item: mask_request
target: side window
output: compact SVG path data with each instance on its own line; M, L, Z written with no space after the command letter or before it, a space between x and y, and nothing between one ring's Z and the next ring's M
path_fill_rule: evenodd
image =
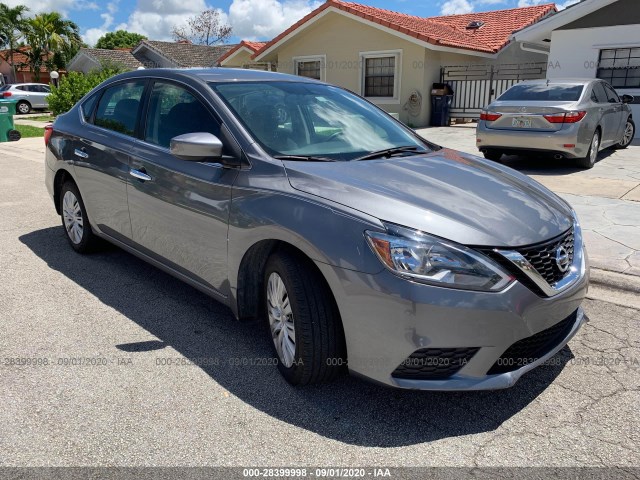
M155 82L150 98L144 138L147 142L168 148L171 139L182 134L200 132L208 132L220 137L220 124L203 105L200 101L184 88L169 83Z
M86 100L81 104L81 111L85 122L90 122L92 114L98 98L99 94L100 93L96 93Z
M604 103L608 103L608 100L606 92L604 88L604 85L600 82L599 82L594 85L594 92L597 98L597 103L603 104Z
M591 94L591 101L595 103L599 103L599 101L596 94L595 89L596 88L593 88Z
M94 123L98 126L121 133L132 136L134 135L142 97L145 85L145 81L133 81L131 82L121 83L105 89L103 94L98 103Z
M40 92L43 93L51 93L50 88L49 86L41 85L39 86L38 87Z
M607 94L607 98L609 103L619 103L621 102L619 97L615 91L610 85L606 84L604 84L605 89Z
M22 85L20 86L18 86L14 87L18 90L25 91L27 91L27 87Z

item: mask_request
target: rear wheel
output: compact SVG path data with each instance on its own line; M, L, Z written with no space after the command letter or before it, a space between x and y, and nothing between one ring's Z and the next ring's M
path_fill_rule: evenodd
M599 151L600 143L600 131L596 130L592 139L587 155L583 158L578 159L576 163L580 168L589 169L593 168L596 162Z
M32 108L30 104L28 102L24 101L19 101L16 106L16 111L20 114L29 114Z
M332 379L344 369L345 357L344 336L338 311L332 296L323 278L301 256L285 251L277 251L267 262L264 279L264 299L266 306L269 329L275 351L278 357L278 368L287 381L293 385L302 385L326 382Z
M502 152L496 151L485 151L484 153L483 151L484 158L493 161L498 162L502 157Z
M68 239L73 249L80 253L87 253L93 251L99 244L99 239L94 234L89 223L85 207L76 185L72 181L67 181L62 187L60 195L60 207L62 222L64 228Z
M635 133L635 124L632 119L628 119L626 123L622 138L620 142L614 147L620 149L624 149L628 147L634 139Z

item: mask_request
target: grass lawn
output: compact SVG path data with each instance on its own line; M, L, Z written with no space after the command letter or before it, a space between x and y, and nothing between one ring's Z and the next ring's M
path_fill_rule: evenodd
M19 131L23 138L44 137L44 129L37 127L25 125L15 125L15 129Z
M22 119L32 121L49 121L54 122L52 121L56 118L54 116L50 115L40 115L42 116L22 117ZM16 118L21 118L19 117L13 117Z

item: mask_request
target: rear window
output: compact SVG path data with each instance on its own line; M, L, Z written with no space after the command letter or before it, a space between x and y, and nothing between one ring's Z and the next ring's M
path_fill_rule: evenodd
M538 101L542 102L551 101L578 101L583 93L584 85L557 85L535 84L521 84L513 87L504 93L498 100L503 101Z
M10 85L2 85L4 86L0 86L0 92L7 90L10 88Z

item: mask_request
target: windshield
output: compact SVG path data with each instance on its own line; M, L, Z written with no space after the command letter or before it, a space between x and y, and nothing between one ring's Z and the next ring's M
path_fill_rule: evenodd
M508 90L501 96L497 99L501 101L569 101L574 102L579 100L582 94L584 86L580 85L557 85L535 84L521 84L514 86Z
M272 156L292 156L345 161L356 159L378 151L404 147L404 154L430 151L429 146L378 109L362 99L339 88L321 84L289 82L235 82L231 83L210 83L211 87L229 106L259 144Z

